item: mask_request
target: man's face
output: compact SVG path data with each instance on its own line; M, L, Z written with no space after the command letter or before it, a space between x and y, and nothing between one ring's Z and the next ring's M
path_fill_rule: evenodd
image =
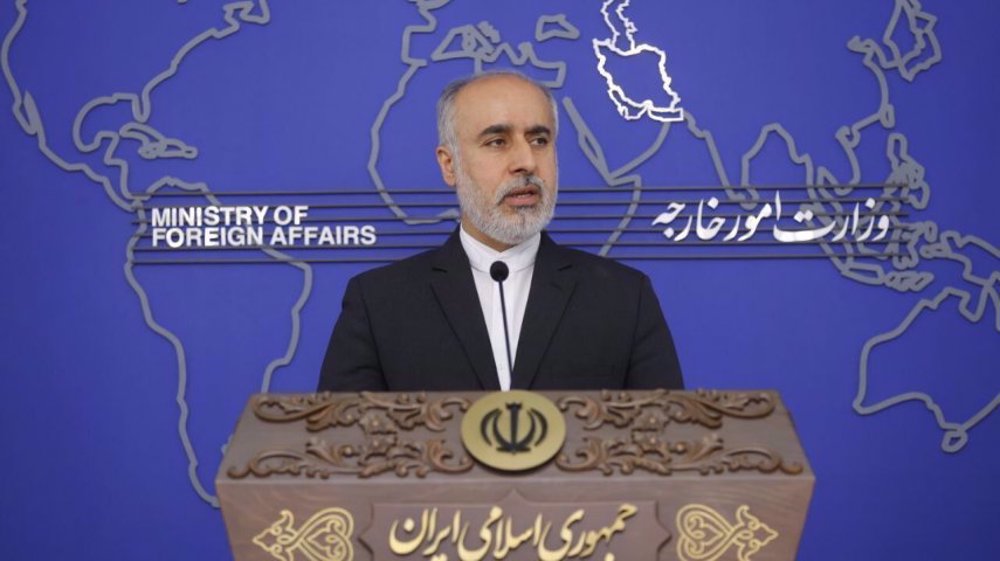
M456 188L462 211L463 228L475 238L498 250L504 250L525 240L543 229L552 217L557 192L557 166L555 150L555 126L550 104L543 92L532 84L514 76L494 76L474 82L461 89L454 102L454 130L457 143L457 154L444 146L438 148L437 155L445 181Z

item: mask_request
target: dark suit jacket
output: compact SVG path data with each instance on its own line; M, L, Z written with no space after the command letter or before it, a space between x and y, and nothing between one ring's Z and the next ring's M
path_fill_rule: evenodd
M331 336L320 376L319 391L436 391L499 390L499 383L488 333L469 263L456 231L442 247L351 278L345 293L342 311ZM649 279L642 273L611 260L559 246L543 233L536 261L512 375L512 388L530 389L681 388L683 383L674 345Z

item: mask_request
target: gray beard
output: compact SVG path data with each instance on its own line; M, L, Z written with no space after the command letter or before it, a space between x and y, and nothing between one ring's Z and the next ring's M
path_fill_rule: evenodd
M459 165L456 170L456 188L462 214L480 231L487 236L502 243L513 246L522 243L543 230L552 219L556 200L556 192L547 190L544 180L534 175L518 177L502 185L498 190L493 200L488 200L483 190L465 173L463 168ZM538 204L530 207L515 207L515 213L511 214L505 212L501 205L504 198L512 192L532 184L538 188L540 200Z

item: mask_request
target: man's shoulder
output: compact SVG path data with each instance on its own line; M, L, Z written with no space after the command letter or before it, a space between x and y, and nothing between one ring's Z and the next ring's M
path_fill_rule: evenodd
M612 258L601 256L585 251L553 243L553 250L558 258L578 268L581 273L611 280L638 281L646 277L646 274L639 270L624 264Z
M377 287L409 282L431 270L435 255L441 248L434 248L386 265L380 266L358 274L351 281L358 283L364 286Z

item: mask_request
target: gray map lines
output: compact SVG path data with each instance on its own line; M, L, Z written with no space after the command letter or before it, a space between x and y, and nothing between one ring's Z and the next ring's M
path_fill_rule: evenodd
M906 392L867 406L871 351L897 338L926 310L935 310L947 297L956 297L963 303L957 308L964 319L975 325L991 311L996 319L993 326L984 326L1000 336L1000 250L981 238L949 230L941 232L932 220L899 224L905 228L893 230L893 242L882 247L886 254L903 253L891 258L892 269L887 270L872 262L838 257L827 243L823 244L833 263L845 277L866 284L885 286L901 293L923 291L935 279L932 272L918 268L922 260L943 259L962 263L962 278L966 286L943 286L935 296L920 299L896 330L870 337L862 349L859 370L858 392L853 404L856 412L863 415L874 414L911 399L923 402L932 413L939 428L944 431L941 447L945 452L956 452L967 444L969 430L984 419L1000 405L1000 392L963 423L948 420L941 407L930 395L920 392ZM837 131L836 137L851 163L853 184L861 178L855 150L862 140L864 129L877 125L888 131L895 128L895 114L885 73L895 69L906 82L912 82L921 73L941 61L941 48L933 29L938 18L923 11L918 0L896 0L893 13L881 38L889 53L873 40L854 37L847 45L850 50L863 56L863 64L874 74L880 89L880 105L875 113ZM914 210L926 209L931 195L923 167L908 153L908 139L894 130L888 136L885 152L893 170L885 182L903 185L901 195ZM836 212L844 211L836 198L850 191L832 193L817 187L809 196L817 202L809 206L815 211L829 205ZM961 251L968 246L977 248L994 259L991 268L983 274L974 270L972 260ZM913 47L903 54L893 39L904 22L913 39ZM849 253L879 257L879 252L859 242L842 247ZM837 180L827 168L821 166L817 168L817 184L836 184ZM894 187L887 187L884 195L896 195ZM967 306L970 301L980 302L975 309ZM899 210L900 203L893 201L891 210Z
M535 37L538 42L542 42L552 39L563 39L574 40L579 38L580 34L579 30L569 22L564 14L556 14L554 15L544 15L540 16L536 24Z
M874 347L898 338L922 311L937 308L945 297L953 296L961 299L960 314L971 323L977 323L991 310L996 321L994 331L1000 335L1000 269L996 266L984 276L974 273L972 261L959 251L969 245L977 247L1000 262L1000 250L981 238L948 230L939 234L935 222L902 223L894 216L893 242L878 251L858 242L844 242L840 252L826 240L820 245L843 276L865 284L887 287L900 292L919 292L935 280L932 272L916 269L922 259L946 259L963 263L962 279L972 285L969 290L947 285L934 297L918 301L900 327L888 333L873 336L863 347L855 409L858 414L871 415L908 400L922 401L933 414L939 428L945 431L941 447L946 452L958 452L968 441L967 432L1000 406L1000 392L965 422L949 421L935 399L923 392L909 392L866 406L869 375L869 356ZM856 153L865 128L877 125L890 132L895 126L895 116L885 72L895 70L909 83L941 60L940 45L933 30L938 18L923 11L918 0L896 0L892 15L882 36L889 55L874 41L855 38L848 43L849 50L864 55L863 64L871 71L880 87L880 103L876 112L838 130L835 136L849 161L852 172L845 188L828 168L816 165L808 154L800 153L793 135L778 122L763 126L756 142L742 157L739 186L732 186L711 133L698 128L694 114L683 112L690 132L706 144L720 181L731 201L744 201L743 208L752 210L762 201L750 178L751 165L772 134L785 145L789 161L803 167L809 198L816 202L800 205L816 214L820 223L847 219L841 200L851 194L850 184L860 183L862 173ZM924 178L924 168L908 154L908 138L895 131L889 133L885 152L893 170L885 183L902 185L885 187L882 198L901 197L916 211L927 208L931 190ZM580 148L611 187L632 183L636 202L643 181L638 174L624 177L658 152L670 127L666 122L652 145L633 160L611 173L599 142L567 96L562 103L577 130ZM893 39L902 24L913 37L913 47L903 54ZM891 259L894 269L887 271L879 264L860 260L853 255ZM632 30L635 26L621 12L629 3L622 1L616 14ZM631 205L618 228L625 229L637 205ZM978 292L979 307L972 309L964 305ZM900 211L900 202L891 202L889 211ZM606 253L617 238L613 237L601 252ZM875 211L881 211L888 204L881 201ZM891 256L903 248L905 257ZM607 0L605 9L615 1Z
M10 47L23 28L28 16L27 0L15 0L18 17L3 41L0 57L5 80L14 98L13 113L24 132L36 138L40 150L51 162L64 171L82 173L90 180L102 186L109 199L119 208L133 215L140 224L127 244L124 271L129 284L138 297L147 326L172 346L177 362L177 378L178 434L188 461L188 475L195 492L204 500L217 508L218 500L199 479L197 469L199 463L188 429L189 408L187 400L188 369L185 347L180 339L157 321L146 291L134 274L135 247L146 230L146 202L162 188L171 187L202 193L210 204L223 205L206 184L189 182L173 177L164 177L156 181L141 194L133 193L129 186L129 163L116 155L119 144L126 138L142 143L138 153L145 159L174 158L193 159L198 151L180 140L166 137L147 124L153 109L150 97L156 88L176 75L184 58L196 48L210 41L224 39L241 30L243 24L264 25L271 20L267 0L233 2L222 7L225 27L208 29L188 41L177 51L168 68L146 83L140 93L117 93L92 99L82 107L74 120L72 133L75 148L82 153L92 153L107 143L102 162L120 171L117 178L106 177L84 163L67 161L48 146L42 118L30 92L21 90L11 70ZM300 313L312 290L313 272L311 267L273 249L263 249L263 253L274 259L288 263L303 272L303 288L291 310L290 337L284 355L273 360L265 368L260 391L267 391L274 373L277 369L290 363L297 349L300 330ZM134 120L115 130L101 130L88 142L81 137L82 124L96 108L127 103Z
M941 407L931 396L923 392L905 392L866 406L870 359L873 350L902 336L922 314L936 310L949 298L955 298L959 301L958 312L971 323L976 323L988 316L989 306L993 305L994 321L991 328L1000 334L1000 299L995 288L1000 283L1000 271L995 271L989 280L994 288L981 290L977 301L973 302L970 292L947 286L931 299L921 299L895 329L872 337L865 344L861 352L859 372L859 390L853 405L856 412L863 415L870 415L907 401L920 401L932 413L938 426L946 432L942 435L941 449L947 452L958 452L968 443L968 431L984 419L1000 406L1000 393L970 417L962 422L949 421ZM960 246L973 242L969 238L952 240ZM950 231L941 237L953 237Z
M921 72L941 61L941 48L934 30L938 17L923 11L920 0L896 0L893 13L882 37L882 42L889 50L891 56L886 56L880 48L876 50L879 60L879 66L885 70L896 69L906 81L911 82ZM907 27L912 34L914 46L904 54L893 37L901 24L901 18L905 18ZM931 54L921 61L920 58L929 47Z
M797 147L795 137L778 122L763 126L755 143L742 155L739 182L731 182L711 130L700 127L691 112L630 99L623 91L612 94L613 73L598 66L597 71L609 80L609 97L626 119L650 118L660 122L659 131L648 147L624 164L612 169L598 137L567 94L559 100L574 130L579 148L610 189L629 191L630 204L599 252L606 256L631 223L642 194L643 179L640 168L660 152L674 122L683 122L688 132L703 143L726 195L748 210L763 202L751 183L752 164L771 137L785 144L789 160L803 168L811 204L801 206L820 214L843 214L844 206L838 201L850 194L849 184L861 182L862 170L856 153L869 127L889 131L885 153L893 171L887 181L904 187L887 187L886 194L903 195L914 210L926 210L931 192L922 167L909 153L907 137L895 131L895 117L886 73L894 71L910 83L941 60L941 49L934 30L937 18L925 12L917 0L895 0L893 13L880 42L855 37L848 44L879 84L880 99L876 111L840 128L835 136L850 166L850 177L841 180ZM10 65L11 47L23 29L28 16L27 0L15 0L17 19L3 40L0 57L5 80L13 96L13 114L23 132L35 138L39 151L62 171L82 174L101 188L111 202L140 222L126 247L125 277L139 299L146 325L170 344L177 360L177 431L187 457L189 479L199 497L216 506L217 501L197 475L199 461L188 431L188 359L182 339L158 322L150 298L134 272L135 248L146 229L147 202L165 187L201 194L209 204L222 205L206 183L165 176L140 191L131 188L129 163L117 154L123 141L136 141L142 159L197 159L198 149L161 133L149 124L154 90L178 74L182 61L194 50L232 36L247 25L262 26L271 22L268 0L237 1L223 5L223 26L205 30L181 45L166 68L154 76L137 93L119 92L94 98L81 107L72 125L72 141L81 155L103 150L102 162L118 173L103 175L77 157L59 154L49 146L42 114L30 92L19 86ZM920 299L896 328L868 339L861 352L858 389L853 405L857 414L870 415L911 399L925 404L944 433L941 449L954 453L968 442L968 431L1000 406L1000 392L967 420L949 419L931 395L916 391L867 404L870 355L901 336L922 313L938 309L949 297L959 299L962 318L975 324L992 313L996 321L987 327L1000 335L1000 267L981 272L963 251L971 246L1000 261L1000 250L981 238L939 229L933 221L898 223L892 244L876 250L861 243L824 244L823 249L842 276L867 285L882 286L903 294L924 292L936 278L920 264L941 258L963 264L962 285L942 287L934 296ZM427 57L412 53L411 41L416 34L434 35L439 25L433 13L449 4L451 0L417 0L413 3L424 22L404 28L400 57L406 68L371 125L368 170L376 190L389 210L406 225L429 224L458 218L457 208L429 217L410 216L404 205L393 198L382 178L378 167L383 124L405 95L413 77L426 65L451 60L469 60L477 72L505 57L515 66L530 66L550 77L545 82L559 94L565 83L567 62L540 58L532 43L511 44L488 22L453 27ZM275 371L291 362L299 345L301 312L313 289L313 267L277 250L264 249L264 255L302 271L302 289L290 311L290 337L284 354L272 360L263 371L261 390L268 391ZM628 52L660 53L659 76L666 90L672 92L664 61L667 53L655 45L636 45L629 32L635 25L623 14L629 0L618 0L617 18L606 18L614 37L632 41ZM534 41L579 40L580 32L564 14L539 16L535 26ZM133 119L114 130L101 130L89 139L83 137L84 122L97 110L118 105L128 106ZM903 31L912 34L913 46L904 53L893 38ZM676 110L682 119L656 118ZM602 9L606 11L617 0L607 0ZM820 223L836 219L820 216Z

